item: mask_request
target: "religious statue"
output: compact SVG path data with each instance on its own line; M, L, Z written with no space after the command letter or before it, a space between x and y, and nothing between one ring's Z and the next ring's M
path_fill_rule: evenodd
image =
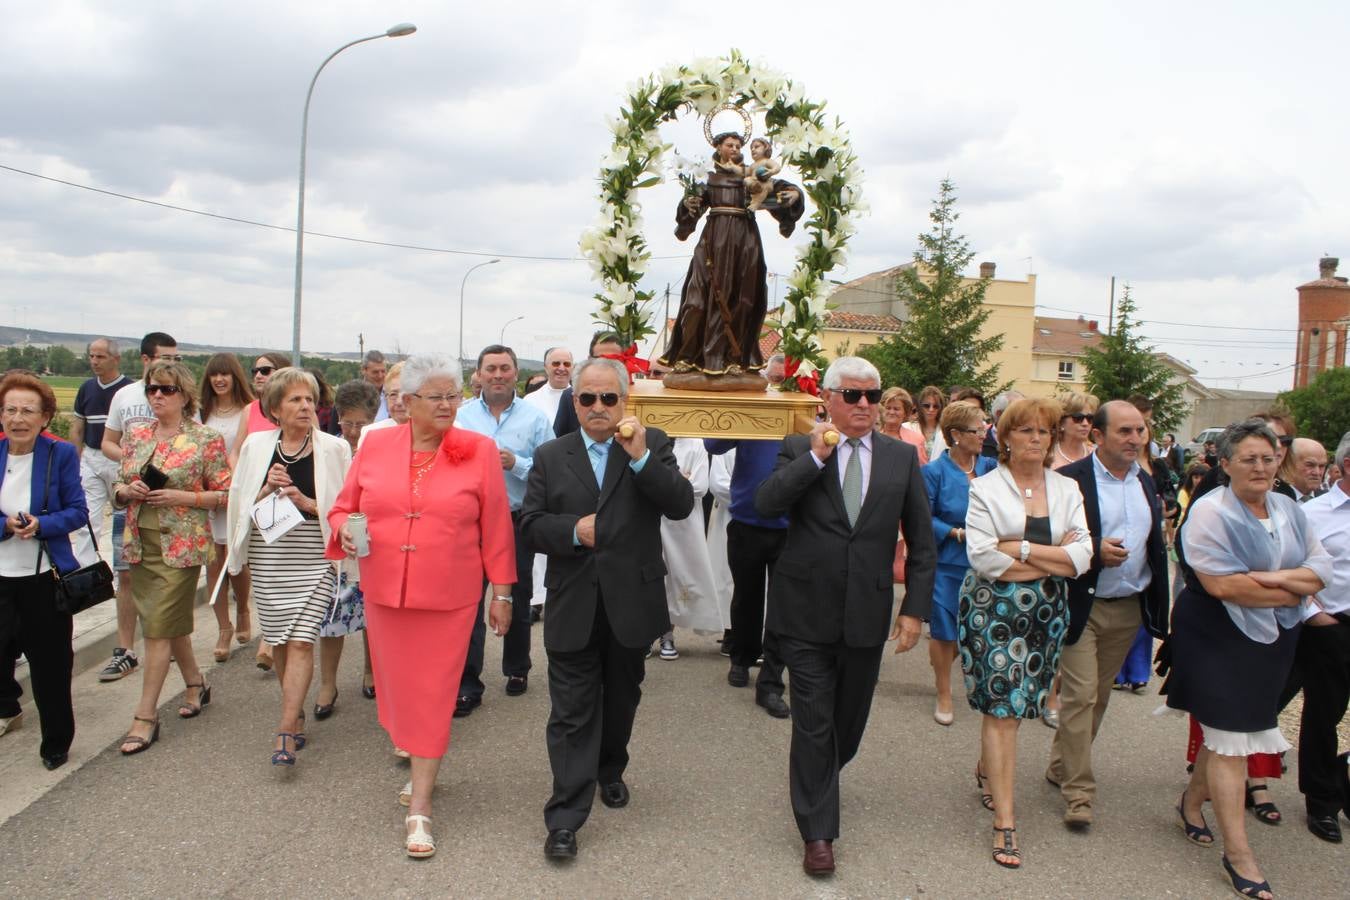
M657 361L673 370L663 379L666 389L727 391L767 389L767 383L760 373L765 365L759 342L768 303L767 270L754 211L762 208L776 220L781 236L790 237L805 208L801 191L793 184L772 177L782 166L771 158L771 145L765 138L756 139L751 166L743 165L742 149L750 139L750 114L734 107L727 107L739 113L746 125L744 133L727 132L712 136L712 114L705 121L705 134L714 148L713 167L700 193L687 195L676 209L676 238L686 240L705 211L709 217L696 246L682 289L680 304L665 354ZM752 195L751 181L760 188Z

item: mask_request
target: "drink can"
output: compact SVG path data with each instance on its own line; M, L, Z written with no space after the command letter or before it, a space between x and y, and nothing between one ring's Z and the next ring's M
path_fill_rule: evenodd
M351 539L356 547L356 554L358 558L364 558L370 554L369 538L366 514L355 512L348 516L346 523Z

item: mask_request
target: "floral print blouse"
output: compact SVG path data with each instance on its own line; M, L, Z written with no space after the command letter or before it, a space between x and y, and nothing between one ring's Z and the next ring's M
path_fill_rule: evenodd
M156 421L135 424L123 435L121 446L123 457L117 482L126 486L139 479L142 470L149 460L168 477L167 489L189 491L227 491L231 482L224 439L219 433L196 422L185 419L179 432L167 440L155 440ZM186 568L208 564L214 549L207 509L182 506L158 508L164 561L171 568ZM128 563L139 563L143 560L139 523L140 502L129 503L123 556Z

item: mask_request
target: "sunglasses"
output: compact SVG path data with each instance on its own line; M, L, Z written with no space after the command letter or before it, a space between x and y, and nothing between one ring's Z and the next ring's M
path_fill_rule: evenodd
M925 402L920 404L921 407L925 409L941 409L941 404L933 402Z
M253 375L263 374L264 375L271 375L276 369L276 367L268 365L261 366L256 366L251 370Z
M868 400L869 404L875 405L879 403L883 392L879 389L840 389L839 393L846 404L852 405L857 404L863 396Z
M1081 424L1089 422L1093 419L1093 414L1081 413L1070 414L1063 417L1071 420L1076 423Z
M1291 447L1294 440L1294 436L1282 435L1277 438L1280 446L1287 448Z
M156 394L161 394L167 396L172 396L180 393L182 389L178 385L166 384L152 384L146 385L145 390L146 395L149 396Z
M598 394L586 392L575 395L578 402L583 408L588 408L594 405L598 399L605 407L615 407L619 401L620 397L618 393L608 392Z

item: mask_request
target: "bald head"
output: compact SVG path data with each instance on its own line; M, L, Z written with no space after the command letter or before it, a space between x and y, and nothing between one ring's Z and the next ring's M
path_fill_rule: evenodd
M1327 464L1327 455L1324 447L1316 441L1308 438L1296 438L1290 448L1290 478L1293 485L1301 494L1308 494L1320 488Z

